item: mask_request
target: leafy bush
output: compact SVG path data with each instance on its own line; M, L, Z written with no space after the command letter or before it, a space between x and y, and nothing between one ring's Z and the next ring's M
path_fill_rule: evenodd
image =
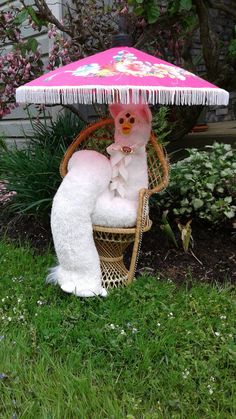
M199 151L196 149L187 149L189 156L173 165L171 170L170 181L168 188L158 196L156 203L161 212L168 209L170 214L179 217L190 218L194 217L206 220L212 223L219 223L236 216L236 156L230 144L215 143L211 146L206 146L204 151Z
M7 149L5 140L4 136L0 135L0 151L2 149L6 149L6 147Z
M236 35L236 24L234 27L234 38L231 39L228 49L229 56L233 59L235 59L236 57L236 37L235 39Z
M83 126L82 122L77 118L72 115L59 116L56 121L51 121L51 124L39 122L32 122L32 133L26 136L26 144L24 149L18 149L16 146L8 148L4 142L0 148L0 178L6 182L5 186L9 192L16 191L6 208L15 214L18 213L32 215L36 215L40 218L47 218L49 214L53 197L61 181L59 173L59 164L66 149L74 137L79 133Z
M168 144L167 139L167 138L172 131L174 127L174 123L172 121L171 125L168 120L169 112L170 112L170 108L165 106L160 106L157 111L153 110L152 115L153 113L152 126L152 131L154 132L158 139L159 143L160 143L165 146Z

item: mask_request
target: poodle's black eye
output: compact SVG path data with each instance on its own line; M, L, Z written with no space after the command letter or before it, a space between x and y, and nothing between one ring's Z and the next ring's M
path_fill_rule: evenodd
M130 117L130 113L128 113L125 115L127 119L128 118Z
M124 119L122 118L120 118L119 121L120 124L123 124L124 123Z
M134 124L135 122L135 118L133 117L131 117L130 120L129 120L131 124Z

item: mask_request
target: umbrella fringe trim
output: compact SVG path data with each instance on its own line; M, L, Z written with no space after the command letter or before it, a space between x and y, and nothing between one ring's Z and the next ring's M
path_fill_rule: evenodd
M21 103L61 104L75 104L73 103L89 104L96 103L103 104L118 103L127 104L131 103L136 104L142 103L154 105L154 104L169 105L223 105L227 106L229 99L229 93L223 89L217 88L182 88L174 87L170 88L162 87L151 87L147 86L137 87L111 86L107 87L89 86L77 87L79 86L49 87L47 88L39 86L37 87L23 86L16 89L16 102Z

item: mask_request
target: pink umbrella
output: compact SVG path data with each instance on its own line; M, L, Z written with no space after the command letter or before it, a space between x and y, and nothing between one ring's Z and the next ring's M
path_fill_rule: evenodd
M123 104L134 103L161 104L166 105L170 104L183 105L227 105L229 97L228 92L181 68L131 47L116 47L85 58L62 67L46 74L16 89L16 100L20 103L70 104L75 103L89 104L96 103L107 104L119 102Z

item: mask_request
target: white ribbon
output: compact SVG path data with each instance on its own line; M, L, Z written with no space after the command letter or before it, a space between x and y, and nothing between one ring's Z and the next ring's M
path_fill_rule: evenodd
M127 154L123 151L122 152L122 147L126 148L130 146L117 143L112 143L107 149L108 154L111 156L110 159L112 170L112 176L110 186L110 190L114 192L115 195L118 195L123 198L125 197L126 187L128 179L128 172L127 167L130 163L132 159L132 155L139 153L142 147L138 145L134 145L130 147L132 151Z

